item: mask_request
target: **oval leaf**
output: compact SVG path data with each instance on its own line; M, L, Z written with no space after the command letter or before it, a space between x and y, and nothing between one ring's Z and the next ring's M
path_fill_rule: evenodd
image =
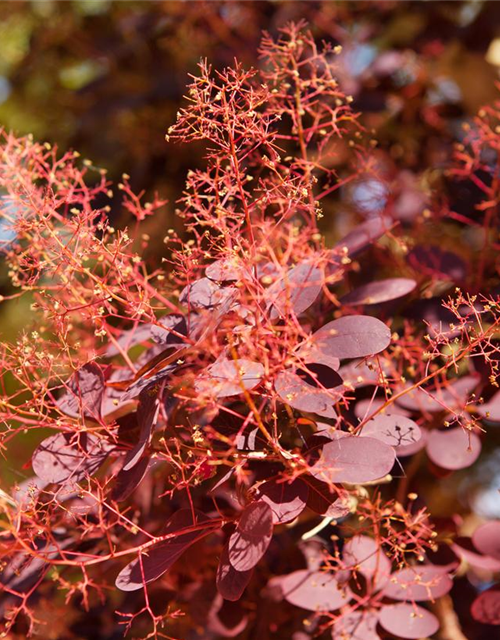
M336 438L324 445L319 461L311 469L311 475L324 482L339 483L345 482L354 484L374 481L384 477L391 471L395 460L395 452L393 448L373 438L365 437L345 436L347 437Z
M500 625L500 588L498 585L483 592L476 598L471 607L471 613L473 618L480 623L491 625Z
M340 359L365 357L383 351L390 343L391 335L389 327L379 320L370 316L345 316L329 323L313 334L312 339L318 350Z
M379 281L371 282L352 291L341 299L342 303L350 305L368 305L377 304L393 300L404 296L414 290L417 284L415 280L404 278L390 278Z
M400 570L392 574L389 582L385 587L383 593L387 597L397 600L414 601L434 600L444 595L450 591L452 587L452 580L443 568L430 565L421 565Z
M242 513L236 530L230 537L228 545L228 555L231 565L238 571L247 571L253 568L261 559L271 542L273 531L273 513L270 506L265 501L257 501L248 505Z
M46 483L64 483L69 481L76 482L82 481L87 475L91 475L97 471L106 458L110 450L108 443L86 432L82 432L76 438L74 434L59 433L45 439L38 447L32 456L32 464L35 474Z
M216 580L216 585L219 592L224 599L232 601L239 600L250 580L253 573L253 569L242 571L238 571L230 564L228 549L228 545L226 545L222 552L217 571Z
M435 430L430 432L427 444L427 452L429 457L432 462L441 467L448 470L456 470L468 467L474 463L480 455L481 449L481 443L479 437L474 433L465 432L460 426L455 428L444 430Z
M332 640L380 640L380 636L376 632L376 628L378 621L378 614L374 611L367 610L363 611L355 611L351 613L342 615L335 623L332 628Z
M332 406L341 399L343 394L343 389L339 388L326 391L318 388L309 384L298 375L290 371L283 371L276 378L274 384L276 392L285 403L298 410L316 414L323 417L334 418L338 415Z
M380 611L379 620L381 625L385 630L394 635L405 639L414 640L420 640L433 635L439 628L439 623L437 618L433 614L419 606L415 605L400 603L402 604L388 605L384 606Z
M280 583L284 598L290 603L296 606L312 611L330 611L338 609L348 603L352 596L350 591L346 586L341 586L332 575L324 572L318 571L311 572L307 570L300 570L283 577Z
M370 580L376 589L382 588L388 581L391 571L391 563L389 559L375 540L365 535L356 535L347 541L344 547L343 554L343 561L346 568L359 572L366 578Z
M196 390L201 393L208 393L218 398L228 397L238 395L244 392L244 390L251 390L259 384L265 372L263 365L246 359L225 360L221 360L208 367L206 374L196 380L195 385Z
M286 482L279 482L276 480L271 480L261 485L258 490L259 494L259 499L267 503L271 507L274 524L280 524L294 520L304 510L308 498L309 490L306 484L299 478L290 483Z
M394 414L388 415L380 414L367 422L362 429L362 436L374 438L394 447L398 455L401 449L403 454L407 446L413 447L421 438L421 431L417 424L412 420L403 416Z
M166 572L183 553L190 546L214 530L210 525L209 518L200 512L196 512L194 521L191 509L182 509L173 515L167 523L162 535L177 533L176 535L151 547L138 558L127 565L118 575L115 582L116 587L123 591L134 591L142 588L146 584L157 579ZM208 523L205 529L184 532L182 531L201 523Z
M500 561L500 521L492 521L480 526L473 534L472 539L474 546L482 553L495 559Z
M268 309L270 313L270 318L273 319L286 315L292 311L297 315L299 315L308 309L315 301L322 289L324 278L321 270L309 262L302 262L288 271L283 278L273 284L267 291L267 295L269 300Z

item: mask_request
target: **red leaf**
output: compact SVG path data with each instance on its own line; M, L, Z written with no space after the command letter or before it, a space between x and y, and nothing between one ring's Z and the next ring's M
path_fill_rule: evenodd
M433 635L439 628L439 623L437 618L431 613L418 605L403 604L387 605L380 610L379 620L381 625L385 630L394 635L405 639L414 640L419 640Z
M224 359L216 362L208 368L205 374L197 379L195 383L196 390L200 393L208 393L218 398L228 397L242 394L244 389L251 390L259 384L265 372L263 365L246 359L238 359L234 360Z
M267 503L270 507L272 511L273 519L274 524L280 524L291 521L300 515L306 506L309 490L306 484L299 478L291 482L279 482L276 480L271 480L261 485L258 490L259 495L259 499Z
M415 280L404 278L391 278L383 280L371 282L352 291L341 299L342 303L350 305L370 305L377 304L393 300L404 296L414 290L417 284Z
M268 307L271 319L275 319L280 316L284 316L292 311L297 315L299 315L308 309L315 301L322 289L324 278L321 270L309 262L302 262L288 271L283 279L277 280L267 291L267 296L270 301Z
M101 418L101 410L105 388L104 376L100 367L94 361L86 364L73 374L73 376L69 379L65 393L56 401L58 408L64 413L73 417L86 416L92 418L98 422Z
M381 321L370 316L344 316L325 325L313 334L312 340L318 350L328 355L341 359L364 357L381 352L390 344L391 336L390 329Z
M484 524L475 530L472 539L474 546L482 553L495 559L500 561L500 521L492 521Z
M406 452L409 446L414 453L414 448L421 438L421 431L417 424L412 420L404 416L393 414L387 415L379 414L365 424L361 433L363 437L371 437L381 441L395 448L396 454L408 455Z
M430 565L420 565L403 569L392 574L389 583L384 587L383 594L387 597L398 600L415 601L434 600L444 595L450 591L452 587L452 581L446 571L441 567Z
M345 482L354 484L374 481L382 478L390 472L395 460L395 453L393 448L373 438L349 436L341 437L336 436L331 442L324 445L319 461L311 469L311 475L324 482L339 483Z
M223 598L227 600L234 601L239 600L250 580L253 573L253 568L245 571L238 571L230 564L228 549L228 545L225 545L221 555L217 571L216 580L217 589Z
M280 583L284 598L290 603L307 610L316 611L330 611L338 609L347 604L351 600L352 595L348 587L341 587L337 581L331 574L319 571L311 572L307 570L300 570L283 577Z
M320 416L331 418L335 418L337 414L332 406L341 399L343 395L343 390L341 387L326 391L313 386L304 381L299 375L290 371L282 371L276 378L274 384L276 392L285 403L300 411L315 413Z
M210 525L210 519L200 512L196 512L194 521L191 509L183 509L175 513L168 521L162 535L177 533L177 535L148 548L141 556L130 563L120 571L115 582L116 587L123 591L134 591L142 588L144 584L154 581L164 574L184 552L187 548L214 530L214 527ZM184 530L206 522L206 528L183 533Z
M246 571L252 569L261 559L271 542L273 531L273 514L270 506L263 501L257 501L248 505L242 513L236 530L230 537L228 545L228 554L231 565L238 571Z
M434 430L430 432L427 444L427 452L431 461L444 469L451 470L456 470L465 468L471 466L477 459L481 452L481 442L478 436L474 433L466 432L460 426L455 428L444 430Z
M497 585L481 593L474 601L471 607L471 613L473 618L480 623L492 625L500 625L500 587Z
M374 611L367 610L363 611L355 611L351 613L342 615L335 623L332 628L332 640L380 640L380 636L376 632L376 628L378 620L378 614Z
M108 455L110 450L108 443L86 432L82 432L76 437L72 434L59 433L45 439L34 452L32 459L33 472L43 481L49 483L80 482L88 475L93 475L102 464Z
M371 581L376 589L382 588L388 581L391 571L391 563L379 544L373 539L364 535L356 535L347 541L344 547L343 554L343 558L344 566L352 570L359 571L363 576Z

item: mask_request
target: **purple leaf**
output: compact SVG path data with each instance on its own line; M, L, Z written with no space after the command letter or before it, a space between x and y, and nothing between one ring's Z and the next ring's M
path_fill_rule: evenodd
M185 337L189 334L193 324L196 324L197 314L191 313L187 317L180 314L169 314L163 317L158 321L158 325L152 325L150 331L150 336L155 342L164 346L173 346L177 345L181 346L186 344Z
M500 422L500 390L491 397L489 401L482 405L478 405L474 408L478 413L486 419L495 422Z
M354 411L357 418L364 420L369 416L382 407L386 403L385 399L379 398L369 398L367 399L359 400L356 404ZM384 410L382 415L392 415L395 413L400 416L409 417L412 413L402 408L392 406L394 405L389 405Z
M286 315L292 311L297 315L299 315L308 309L315 301L322 289L324 279L322 271L310 262L302 262L288 271L284 277L276 282L267 290L266 296L269 301L267 307L270 312L270 318L273 319Z
M161 394L156 391L155 384L142 391L139 398L139 402L137 410L137 420L140 430L139 439L135 446L127 454L123 467L123 471L129 471L135 466L143 454L150 441L153 429L156 424L159 415Z
M482 555L474 546L471 538L463 537L458 537L451 546L452 551L456 553L459 557L473 567L477 569L493 572L500 572L500 561L489 556Z
M228 554L231 565L238 571L247 571L253 568L261 559L271 542L273 531L273 513L270 506L263 501L257 501L248 505L242 513L236 529L229 539L228 548Z
M441 387L433 390L428 390L418 387L409 391L396 400L397 404L411 411L424 412L435 412L454 409L465 406L471 393L475 390L480 378L476 375L469 375L458 379L452 380L446 388Z
M382 351L390 344L391 334L389 327L379 320L370 316L344 316L327 324L313 334L312 339L318 350L340 359L365 357Z
M290 483L273 480L268 481L261 485L258 490L259 494L259 499L267 503L271 507L274 524L282 524L293 520L300 515L306 506L309 492L307 485L299 477Z
M356 289L344 296L341 300L342 304L355 305L369 305L378 304L393 300L404 296L414 290L417 284L414 280L405 278L390 278L381 281L371 282Z
M366 578L372 582L374 588L379 589L383 587L388 581L391 571L391 563L379 544L373 539L364 535L356 535L349 539L344 546L343 555L344 565L353 570L360 573Z
M500 561L500 521L492 521L484 524L476 529L472 537L473 544L480 552L495 559Z
M390 374L390 368L386 359L379 356L377 359L378 362L367 360L354 360L339 368L339 374L342 378L344 382L349 388L358 388L375 385L384 385L383 374Z
M462 259L454 253L443 250L436 246L416 246L408 255L408 261L411 266L421 274L440 279L449 279L455 281L459 281L464 279L467 271L466 266Z
M371 244L376 240L383 235L391 228L392 224L390 220L382 217L374 217L359 225L335 245L334 252L338 253L340 251L344 252L346 249L351 257Z
M420 640L433 635L439 628L439 623L437 618L431 613L422 607L415 605L402 603L393 605L386 605L380 610L379 619L381 625L385 630L394 635L405 639L414 640Z
M112 494L112 499L118 502L126 500L141 483L148 469L150 460L148 455L142 458L133 466L129 470L121 469L116 478Z
M320 416L331 418L335 418L337 414L332 406L341 399L343 395L342 391L333 389L328 391L321 390L308 384L298 375L289 371L284 371L278 374L274 382L275 389L277 393L284 402L297 410L314 413Z
M209 367L204 375L196 380L195 385L196 390L200 393L207 393L218 398L228 397L236 395L242 394L244 390L251 390L259 384L265 372L263 365L246 359L239 359L233 360L226 359L220 360Z
M205 272L206 276L212 280L218 282L224 282L237 281L242 279L246 273L240 259L235 256L234 257L221 259L214 262L206 267Z
M182 509L174 514L167 522L162 535L177 534L173 537L150 547L141 556L124 567L117 577L115 583L116 587L123 591L134 591L142 588L144 584L154 581L164 574L184 552L187 548L214 530L214 526L210 526L209 518L196 510L194 521L191 509ZM184 530L204 523L208 526L204 528L183 533Z
M105 389L104 376L100 367L94 361L86 364L73 374L67 384L67 388L64 394L56 402L59 409L64 413L73 417L86 416L98 421L101 419L101 408Z
M427 453L431 461L440 467L449 470L456 470L465 468L471 466L477 459L481 452L481 442L479 438L475 433L467 432L459 426L454 428L443 430L434 430L430 432L427 444Z
M491 625L500 625L500 587L497 585L481 593L474 601L471 607L471 614L474 619L475 620L481 623Z
M108 455L110 450L109 444L101 439L86 432L80 432L77 436L73 434L59 433L51 436L42 441L35 451L32 458L32 465L35 473L44 483L64 483L68 481L81 482L87 475L91 475L97 471Z
M229 305L237 298L237 290L233 287L221 287L210 279L206 278L202 278L186 286L181 293L178 300L189 307L197 309L215 309L224 305Z
M393 448L373 438L365 437L345 436L347 437L337 437L330 442L324 445L319 461L311 469L311 474L318 479L325 482L338 483L351 483L355 484L374 481L382 478L390 472L395 460L395 452Z
M343 615L336 621L332 628L332 640L380 640L380 636L376 632L376 628L378 620L378 615L375 611L365 610L363 611L356 611Z
M307 505L312 511L321 515L327 515L330 517L329 509L333 509L342 508L343 502L338 496L338 492L329 484L321 481L312 476L304 476L304 480L308 486L309 490ZM350 511L346 506L347 511L341 515L344 515Z
M281 578L281 587L284 598L290 603L301 608L313 611L330 611L338 609L348 604L352 596L350 590L346 587L341 587L335 578L329 573L318 571L311 572L307 570L299 570Z
M240 599L253 574L253 568L245 571L239 571L234 568L229 560L228 545L226 545L222 552L217 571L216 580L217 589L224 599L232 601L236 601Z
M450 591L452 587L452 581L446 571L441 567L430 565L420 565L413 567L406 568L392 574L389 582L385 587L383 591L383 595L396 600L417 601L434 600L444 595Z
M374 438L394 447L397 455L404 455L409 446L413 452L415 444L421 440L421 431L417 424L412 420L406 417L395 414L386 415L379 414L367 422L362 429L361 436Z

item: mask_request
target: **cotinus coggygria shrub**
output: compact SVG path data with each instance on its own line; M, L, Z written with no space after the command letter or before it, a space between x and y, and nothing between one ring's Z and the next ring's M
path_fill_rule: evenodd
M447 182L473 180L485 196L468 219L455 215L445 191L430 195L427 213L399 220L390 210L360 219L341 214L342 198L352 185L379 174L384 158L335 77L337 48L319 47L304 25L288 25L276 41L264 35L259 71L239 66L216 71L203 61L166 140L205 149L190 171L176 210L184 228L164 230L166 257L152 258L141 224L167 203L157 197L148 202L133 193L127 176L116 186L125 210L136 219L133 230L113 229L108 214L113 189L104 172L71 152L61 155L50 146L4 132L1 146L0 179L2 218L14 234L3 246L13 290L3 301L29 300L29 322L15 341L2 343L1 452L16 475L2 493L0 607L5 637L114 638L124 631L136 637L195 638L323 638L363 640L382 638L463 638L460 616L466 615L482 626L500 624L500 591L494 580L500 571L499 521L491 520L464 531L464 505L443 515L437 494L479 464L500 419L498 384L499 325L497 204L500 194L496 164L500 139L497 108L483 110L448 163ZM455 236L480 229L483 245L440 242L438 234L452 228ZM452 586L470 579L467 613L456 609ZM30 446L31 459L18 462L16 448Z

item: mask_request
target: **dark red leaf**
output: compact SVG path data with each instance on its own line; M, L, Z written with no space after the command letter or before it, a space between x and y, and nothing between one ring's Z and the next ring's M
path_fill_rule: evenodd
M131 451L128 452L123 467L123 471L129 471L134 467L142 456L150 441L153 429L158 419L161 399L155 386L144 389L140 394L137 412L137 419L140 430L138 441Z
M351 600L352 595L348 587L344 586L341 587L333 575L325 572L317 571L313 572L306 570L299 570L281 578L281 587L284 597L288 602L301 608L313 611L330 611L338 609L347 604Z
M145 456L138 461L135 465L128 470L121 469L116 478L112 494L113 499L118 502L126 500L140 484L146 474L150 461L149 456Z
M73 374L73 376L69 379L65 393L57 400L57 406L64 413L73 417L86 416L98 421L101 419L101 409L105 388L104 376L100 366L93 362L86 364Z
M414 640L420 640L432 636L439 628L439 623L437 618L431 613L422 607L415 605L402 603L393 605L386 605L380 610L379 619L381 625L385 630L394 635L405 639Z
M140 557L128 564L118 575L115 582L116 587L123 591L134 591L142 588L144 584L154 581L163 575L185 551L188 547L215 529L210 524L210 519L202 513L195 511L195 520L190 509L182 509L174 514L167 522L162 535L172 534L176 533L177 535L148 548ZM183 533L184 530L203 523L207 524L205 528Z
M371 282L356 289L344 296L341 300L342 303L350 305L369 305L378 304L396 299L406 295L415 289L417 283L414 280L405 278L390 278L384 280Z
M299 478L290 482L280 482L276 480L271 480L261 485L258 490L259 499L267 503L270 507L272 511L274 525L289 522L299 516L306 506L309 492L307 485Z
M331 418L335 418L337 414L332 406L341 399L344 391L341 387L339 388L326 391L308 384L298 375L290 371L282 371L276 378L274 384L276 392L284 402L297 410L314 413L320 416Z
M427 444L427 453L431 461L443 469L452 470L462 469L471 466L477 459L481 452L481 442L479 438L475 433L467 432L459 426L451 429L441 430L434 430L430 432Z
M341 359L365 357L382 351L390 344L391 334L389 327L379 320L370 316L345 316L327 324L313 334L312 341L318 350L326 354Z
M417 424L412 420L406 417L395 414L379 414L367 422L362 429L361 436L375 438L395 448L397 455L408 455L408 446L413 453L415 445L421 440L421 431Z
M241 394L246 390L251 390L259 384L265 372L263 365L243 358L241 359L232 360L226 359L220 360L209 367L206 372L196 380L195 385L196 390L200 393L206 393L218 398L228 397Z
M500 561L489 556L482 555L474 546L471 538L463 537L458 537L450 548L462 559L473 567L482 570L494 572L500 572Z
M362 611L356 611L343 615L336 621L332 628L332 640L380 640L380 636L376 632L376 628L378 621L378 614L376 611L364 610Z
M224 599L232 601L236 601L240 599L253 574L253 568L245 571L239 571L234 568L229 560L228 545L225 545L221 555L217 571L216 580L217 589Z
M33 455L32 460L33 469L36 474L43 482L50 483L80 482L88 475L95 473L105 460L111 449L107 442L86 432L80 432L77 436L73 434L59 433L47 438L38 446Z
M292 312L299 315L308 309L315 301L322 289L324 278L321 270L310 262L302 262L288 271L283 278L274 283L267 291L268 307L271 319L274 319Z
M364 535L355 535L345 543L343 553L343 558L344 566L354 571L359 572L366 578L371 581L375 589L380 589L388 582L391 571L391 563L379 544L373 539Z
M392 225L390 219L379 217L374 217L359 225L335 245L334 251L337 253L347 251L349 256L352 256L364 249L371 244L389 230Z
M395 600L416 601L434 600L444 595L450 591L452 587L452 581L444 568L431 565L420 565L413 567L406 568L392 574L389 582L385 587L383 591L384 595Z
M473 618L480 623L491 625L500 625L500 586L495 586L482 592L474 601L471 607L471 613Z
M273 531L273 513L270 506L265 501L257 501L248 505L241 514L236 531L230 537L228 545L228 554L231 565L238 571L247 571L253 568L261 559L271 542Z
M495 559L500 561L500 521L492 521L484 524L475 530L472 539L474 546L482 553Z
M444 251L440 248L436 246L422 246L420 245L411 250L408 256L408 261L410 265L420 273L439 279L449 279L453 281L459 281L465 278L466 272L466 265L460 257L453 253L448 251Z
M324 445L319 461L311 469L311 475L324 482L341 483L351 483L355 484L374 481L382 478L390 472L395 460L395 452L393 448L373 438L365 437L346 436L334 438L331 442Z

